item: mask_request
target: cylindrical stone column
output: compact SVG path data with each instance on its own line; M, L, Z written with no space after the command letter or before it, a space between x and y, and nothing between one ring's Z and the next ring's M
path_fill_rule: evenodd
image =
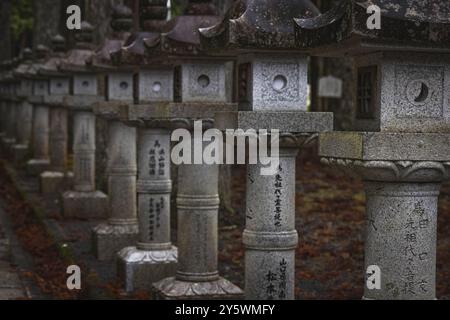
M168 250L172 248L170 237L170 198L172 182L170 176L170 131L157 129L141 129L139 140L139 158L138 193L139 221L139 241L137 247L142 250Z
M19 121L17 122L18 140L18 144L28 146L31 140L33 117L33 106L27 101L25 100L21 102L20 113Z
M49 110L47 106L43 105L36 105L35 110L33 121L33 158L37 160L49 160Z
M138 228L137 218L136 187L137 162L136 157L136 129L128 126L117 120L109 120L108 125L107 158L107 162L109 205L109 216L108 223L104 223L97 226L93 229L93 246L96 257L100 260L109 260L115 257L118 251L124 248L135 244L137 240Z
M118 253L118 272L125 285L125 289L129 292L141 289L151 289L153 283L175 274L177 263L177 248L172 245L170 234L170 199L172 182L170 176L170 131L163 129L140 128L138 138L138 179L137 183L139 235L136 247L126 247Z
M246 249L245 254L245 298L253 300L277 300L294 299L295 285L295 251L298 241L298 236L295 227L295 168L297 149L293 148L280 148L279 157L279 165L274 175L261 175L262 164L248 165L246 203L246 227L242 237Z
M136 129L128 126L119 121L110 121L108 124L108 144L107 148L108 156L108 184L110 207L110 216L108 221L112 225L118 225L137 224L136 203L136 175L137 171L136 156Z
M16 119L17 107L16 103L12 101L8 101L7 104L7 109L6 120L7 118L6 127L6 138L5 140L8 145L11 146L16 142Z
M95 117L92 112L84 111L76 111L74 114L74 143L73 147L74 155L74 190L80 192L95 192Z
M178 170L177 208L178 220L177 238L178 242L178 267L175 277L167 278L155 283L154 288L157 298L170 299L217 299L242 298L242 291L232 283L219 275L218 268L218 213L220 201L218 190L219 168L218 164L179 164ZM196 150L194 146L203 145L202 137L193 135L191 142L192 160Z
M67 168L67 150L68 128L68 111L64 108L54 107L50 109L50 162L51 170L59 172L65 172Z
M220 201L218 191L218 165L187 165L183 164L178 167L178 187L177 202L178 224L178 242L179 254L178 267L176 277L178 280L194 282L202 282L215 281L219 279L217 259L218 243L218 211Z
M365 188L367 199L366 209L367 217L365 252L365 270L368 271L364 294L365 299L400 299L404 300L417 299L435 299L436 254L437 211L440 183L376 182L365 181ZM376 288L376 282L380 279L380 286Z

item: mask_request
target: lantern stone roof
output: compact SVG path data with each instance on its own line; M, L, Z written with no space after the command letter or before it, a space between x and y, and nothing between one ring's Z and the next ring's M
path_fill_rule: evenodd
M200 51L200 38L199 29L203 28L207 28L215 25L221 21L221 19L215 6L213 5L211 0L190 0L182 16L174 17L171 28L168 32L162 34L161 41L155 44L146 42L149 53L156 49L171 55L175 55L192 56L206 54Z
M111 37L106 39L102 45L94 52L96 53L88 59L87 64L98 70L113 70L121 67L120 61L114 53L120 51L128 38L130 37L131 33L130 33L133 26L133 14L131 9L123 5L118 5L113 8L111 23L111 27L114 31Z
M162 32L166 32L171 29L171 23L166 20L168 12L167 4L167 0L154 0L152 1L140 1L139 5L140 31L131 35L123 44L122 48L119 50L111 53L111 59L116 63L123 65L143 66L148 65L155 61L157 57L160 57L160 53L150 56L146 54L146 50L147 44L159 44Z
M317 52L324 55L349 54L356 54L381 50L410 51L414 48L424 51L448 51L450 47L450 0L400 0L396 1L384 0L359 1L355 0L342 0L329 11L317 17L296 19L296 41L299 47L304 48L312 47L319 48ZM375 5L380 8L381 20L381 29L369 29L367 25L368 20L371 15L366 12L370 5ZM330 50L324 50L327 46Z
M58 67L60 71L64 72L87 73L92 73L92 71L86 62L89 61L94 54L93 35L93 26L84 20L81 24L81 30L76 33L75 36L76 43L74 48L69 51L66 55L60 62Z
M60 35L56 35L51 39L52 51L49 58L41 65L39 66L38 73L44 76L61 76L61 72L59 70L59 66L61 61L65 56L65 47L66 43L64 37Z
M29 48L25 48L22 53L22 61L13 71L14 76L18 78L23 78L21 79L27 78L31 75L28 74L29 69L30 69L33 62L33 54L31 49Z
M260 50L278 50L291 50L296 49L295 39L294 18L311 17L316 17L319 13L318 9L308 0L300 0L296 1L288 0L237 0L232 6L226 14L222 22L214 26L200 30L202 47L207 50L213 50L217 51L230 50L245 51L254 52Z

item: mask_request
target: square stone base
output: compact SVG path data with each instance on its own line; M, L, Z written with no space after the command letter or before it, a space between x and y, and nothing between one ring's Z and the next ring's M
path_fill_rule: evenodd
M244 299L244 292L238 287L229 281L221 277L214 281L198 282L191 282L178 280L174 277L161 280L153 285L153 298L159 300L233 300Z
M73 172L62 173L64 172L60 172L44 171L40 176L40 189L41 193L48 194L55 194L63 192L68 190L72 188L73 182Z
M16 165L21 164L25 162L27 158L29 153L29 149L27 145L14 145L13 148L13 158Z
M50 161L46 159L32 159L27 162L27 172L29 175L36 176L40 175L42 173L48 169L50 165Z
M98 260L103 261L112 260L116 257L118 252L124 248L132 246L138 241L138 226L137 222L135 224L119 225L112 225L107 223L96 226L92 231L92 246L94 254Z
M152 251L140 250L135 247L128 247L123 249L118 253L117 266L117 271L119 278L123 281L126 292L132 292L136 290L144 290L151 291L153 283L175 275L177 267L177 260L178 252L176 247L173 247L169 250L156 250Z
M109 206L108 199L107 195L106 195L100 191L87 192L67 191L63 195L63 216L66 218L79 218L83 219L98 218L106 218L108 214L108 210Z

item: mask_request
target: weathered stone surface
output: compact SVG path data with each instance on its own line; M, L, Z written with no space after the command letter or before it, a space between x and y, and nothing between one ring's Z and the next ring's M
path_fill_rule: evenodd
M128 247L123 249L118 253L117 266L117 271L125 285L125 291L130 292L137 290L151 290L153 283L165 278L173 276L175 274L177 267L177 248L171 246L169 249L159 250L144 250L134 247Z
M289 110L306 111L307 107L308 91L307 86L308 62L306 56L296 54L276 53L278 54L257 53L253 54L242 54L238 56L238 92L239 110L246 110L256 111L267 110L278 110L282 111Z
M236 1L225 15L223 22L215 26L203 29L200 31L202 47L211 50L235 50L237 49L250 51L270 49L287 50L298 49L295 45L293 19L301 17L312 17L316 16L320 13L315 6L309 1L271 0L266 1L248 0L243 1Z
M50 161L47 159L32 159L27 162L27 172L29 175L36 176L40 175L40 174L49 169L50 165Z
M318 49L317 54L355 54L379 49L381 42L396 50L409 51L414 47L429 51L448 50L450 35L448 28L450 7L449 2L443 1L423 0L425 1L406 0L399 2L394 5L388 0L375 0L369 1L346 0L338 2L328 13L312 18L297 17L296 22L296 40L299 47L306 48L326 46L340 44L333 50ZM382 26L380 30L367 28L368 17L367 8L371 5L377 5L381 10L381 16Z
M29 174L39 174L43 172L40 170L47 170L50 163L49 154L49 110L48 106L44 105L35 105L34 109L33 124L33 143L32 147L33 153L33 159L28 162Z
M164 279L154 285L154 289L158 297L164 299L181 299L186 298L205 299L222 297L221 299L242 297L242 291L237 287L219 276L217 256L218 244L218 238L217 234L219 201L218 188L218 165L197 165L181 164L178 169L177 211L178 215L178 242L179 246L178 265L175 278ZM202 143L202 141L196 141L194 137L191 143ZM198 289L191 291L192 287Z
M116 257L117 253L124 248L128 247L136 243L138 236L138 227L137 223L131 224L112 224L108 223L106 224L101 224L95 227L92 231L92 242L93 252L97 259L101 261L110 260Z
M381 290L369 290L365 285L364 298L369 299L383 299L416 300L435 299L436 248L437 207L440 185L439 183L415 183L365 182L365 189L367 197L366 211L367 217L365 259L365 268L375 265L381 269Z
M319 141L319 155L323 157L372 161L378 160L387 161L401 161L405 160L410 161L450 161L450 150L444 146L450 145L450 134L430 133L425 134L417 133L385 133L363 132L329 132L320 134Z
M153 288L153 294L155 299L168 300L174 299L179 300L206 300L204 299L213 300L223 300L227 299L236 300L244 298L242 290L229 281L221 277L214 281L202 282L185 281L179 280L175 277L171 277L162 280L156 283Z
M108 214L108 196L100 191L86 192L68 191L63 194L63 216L66 218L78 218L82 219L97 218L106 218Z
M295 228L295 162L297 149L287 149L281 148L279 159L280 163L275 175L261 175L261 165L248 165L246 203L246 226L243 236L243 241L246 248L246 283L245 294L247 299L267 300L272 299L294 299L295 250L297 246L298 238ZM273 287L274 291L267 289Z
M240 129L244 130L253 129L257 130L264 129L270 130L277 129L281 132L306 132L304 133L332 131L333 127L333 113L313 112L283 111L260 111L256 112L242 111L235 112L217 112L215 118L215 127L221 130L232 129Z
M48 194L57 194L69 190L73 187L73 172L66 172L44 171L40 176L40 189L41 193Z

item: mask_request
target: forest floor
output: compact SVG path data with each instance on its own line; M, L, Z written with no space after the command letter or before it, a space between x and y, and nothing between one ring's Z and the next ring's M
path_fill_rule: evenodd
M296 299L360 299L363 293L364 275L364 247L363 240L365 224L364 220L365 200L362 183L359 179L346 176L342 173L320 164L314 150L308 150L297 160L296 197L296 227L299 233L299 244L296 254ZM0 166L0 190L1 200L20 244L26 254L31 257L32 264L18 269L24 283L33 283L40 291L42 296L58 299L145 299L151 296L146 292L138 292L127 296L115 275L114 262L98 262L91 253L90 229L102 221L64 220L60 213L59 197L44 197L38 193L38 181L23 174L23 170L15 170L4 160ZM220 212L219 243L219 268L222 275L243 289L244 283L244 249L242 244L245 210L245 167L234 167L232 177L233 213ZM439 204L437 262L437 298L450 300L450 182L443 186ZM66 267L71 264L78 264L83 271L83 285L81 291L69 291L66 285ZM175 244L176 230L172 231Z

